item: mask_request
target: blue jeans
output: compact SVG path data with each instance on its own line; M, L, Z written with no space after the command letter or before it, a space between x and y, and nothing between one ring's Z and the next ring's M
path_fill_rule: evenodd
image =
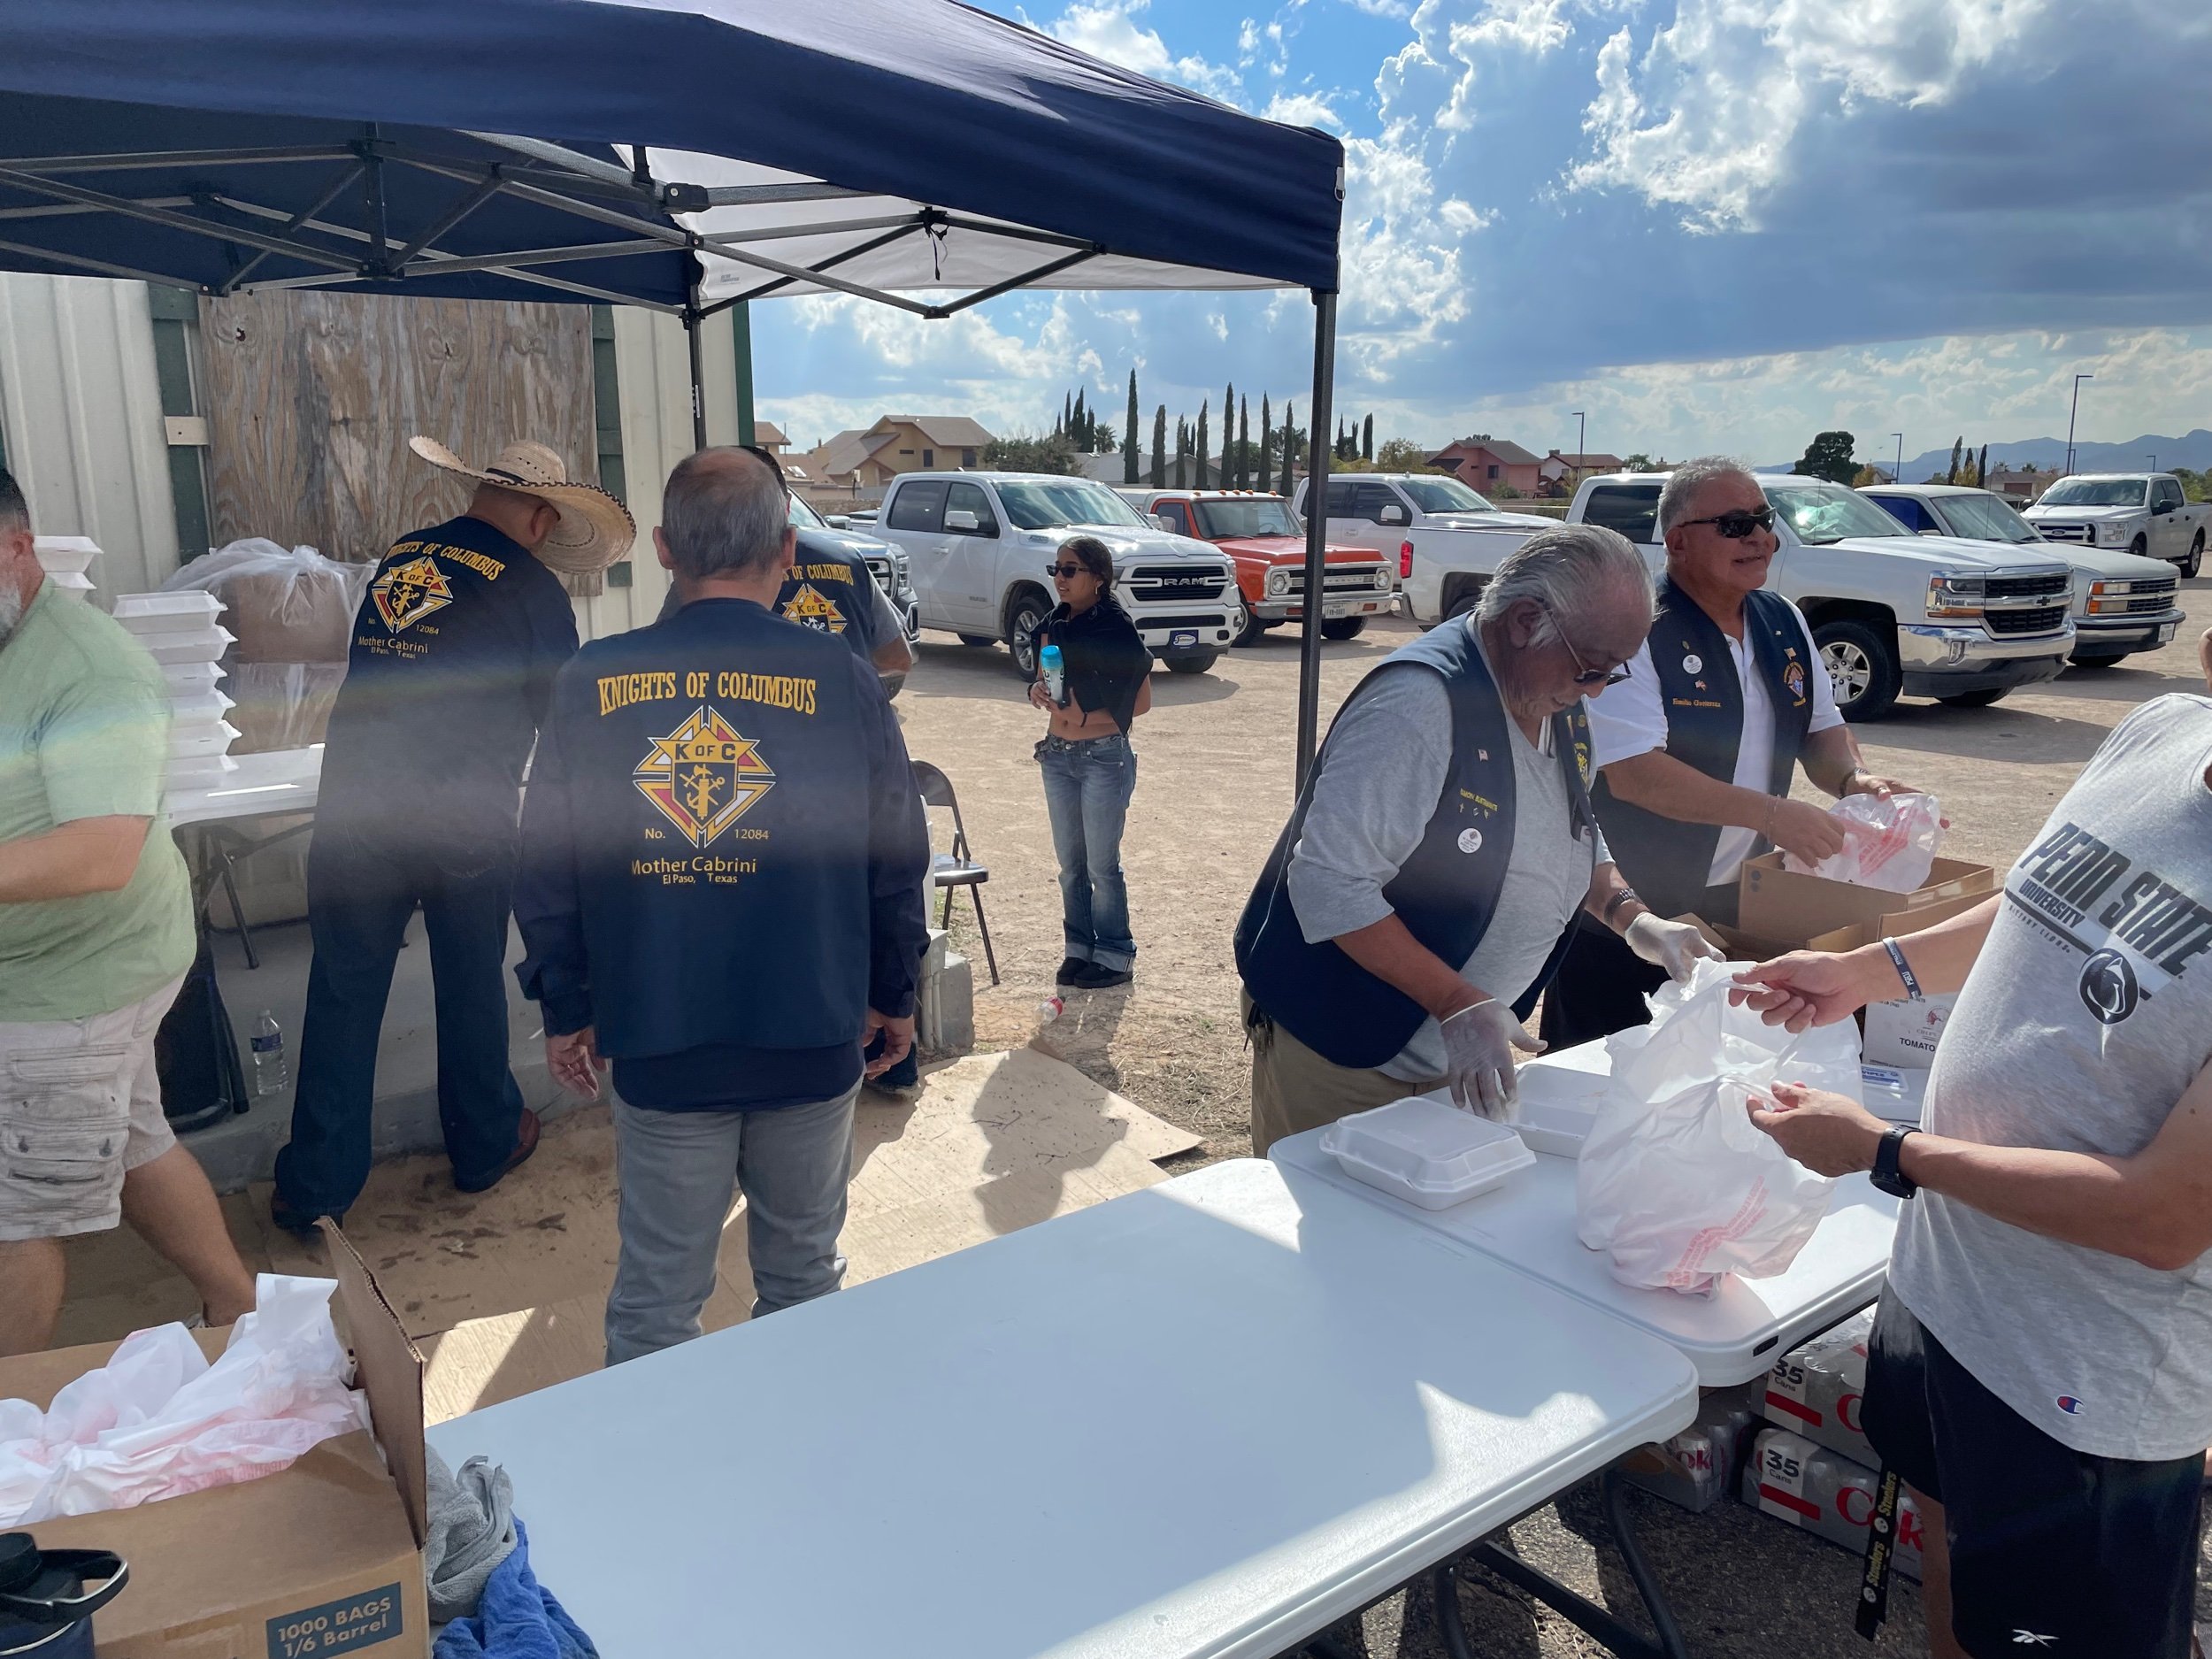
M289 1143L279 1155L275 1172L278 1201L299 1215L342 1217L361 1194L371 1167L373 1081L383 1017L406 926L418 907L422 909L434 986L439 1112L446 1148L457 1180L487 1179L516 1149L524 1101L509 1066L509 1019L505 967L512 874L511 849L487 850L483 868L455 874L421 850L385 848L334 826L319 829L310 853L307 884L312 951Z
M1137 949L1131 935L1126 884L1120 859L1120 845L1136 775L1136 758L1125 734L1073 741L1047 737L1037 749L1059 869L1066 956L1118 971L1131 968Z

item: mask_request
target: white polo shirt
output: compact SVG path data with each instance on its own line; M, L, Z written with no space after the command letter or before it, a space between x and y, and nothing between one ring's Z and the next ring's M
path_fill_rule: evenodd
M1647 642L1627 664L1630 677L1586 703L1595 768L1665 748L1668 730L1661 687ZM1743 700L1743 722L1732 783L1763 795L1767 792L1775 738L1774 710L1763 678L1754 672L1754 655L1747 637L1728 641ZM1803 639L1813 696L1808 736L1844 725L1829 678L1801 613L1790 607ZM1720 828L1707 886L1731 883L1760 840L1756 830L1724 825Z

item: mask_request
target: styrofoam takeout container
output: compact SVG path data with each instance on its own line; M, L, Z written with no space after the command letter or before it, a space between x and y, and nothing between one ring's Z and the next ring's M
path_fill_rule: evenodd
M168 754L173 761L223 756L240 734L237 728L219 718L211 720L180 721L173 725Z
M1534 1164L1534 1155L1511 1126L1466 1112L1433 1095L1422 1095L1340 1119L1324 1131L1317 1144L1355 1178L1424 1210L1443 1210L1491 1190Z
M187 688L173 686L171 695L173 719L176 726L219 721L229 709L234 706L234 700L216 688L215 680L219 672L219 664L194 665L211 671L204 684L195 684Z
M235 639L227 630L215 625L195 629L154 633L140 636L138 642L152 655L156 662L165 665L193 662L215 662Z
M86 537L49 536L35 536L35 555L48 575L82 574L101 550L94 541Z
M173 700L181 709L188 701L207 695L217 695L216 688L225 675L219 661L206 660L161 664L162 671ZM225 707L230 706L230 700L226 699Z
M1517 1068L1517 1102L1508 1118L1534 1152L1576 1160L1610 1093L1610 1060L1602 1039L1540 1056Z
M225 607L212 594L196 589L170 593L159 592L121 595L116 599L111 613L115 619L133 633L143 636L211 628Z
M208 788L219 786L237 768L237 762L227 754L199 757L170 758L165 774L165 784L172 790Z

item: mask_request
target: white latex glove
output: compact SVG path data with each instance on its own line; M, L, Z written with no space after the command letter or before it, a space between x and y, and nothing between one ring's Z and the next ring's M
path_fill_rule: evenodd
M1451 1016L1440 1024L1446 1050L1448 1080L1453 1099L1460 1108L1492 1119L1501 1118L1517 1098L1514 1050L1532 1055L1542 1053L1547 1044L1528 1036L1509 1006L1492 998Z
M1622 938L1636 956L1665 971L1673 980L1682 983L1689 979L1699 959L1724 960L1724 956L1690 923L1663 919L1647 911L1633 918Z

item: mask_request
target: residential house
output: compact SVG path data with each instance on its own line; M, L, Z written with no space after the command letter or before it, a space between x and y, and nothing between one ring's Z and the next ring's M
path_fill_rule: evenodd
M1624 461L1619 457L1605 453L1564 454L1554 447L1538 465L1540 481L1548 495L1571 494L1584 476L1610 474L1624 470Z
M1540 457L1517 443L1480 433L1456 441L1427 457L1426 464L1433 469L1452 472L1479 493L1494 493L1510 489L1523 495L1538 495L1541 482Z
M772 422L756 419L754 427L756 446L764 449L781 461L788 449L790 441L782 429Z
M880 488L897 474L917 471L953 470L979 466L982 450L992 440L992 434L972 419L957 416L885 415L866 430L849 429L833 437L802 459L810 475L819 482L856 489Z
M2016 469L1993 464L1983 487L2004 496L2016 506L2032 505L2062 475L2057 468L2039 471L2032 465Z

